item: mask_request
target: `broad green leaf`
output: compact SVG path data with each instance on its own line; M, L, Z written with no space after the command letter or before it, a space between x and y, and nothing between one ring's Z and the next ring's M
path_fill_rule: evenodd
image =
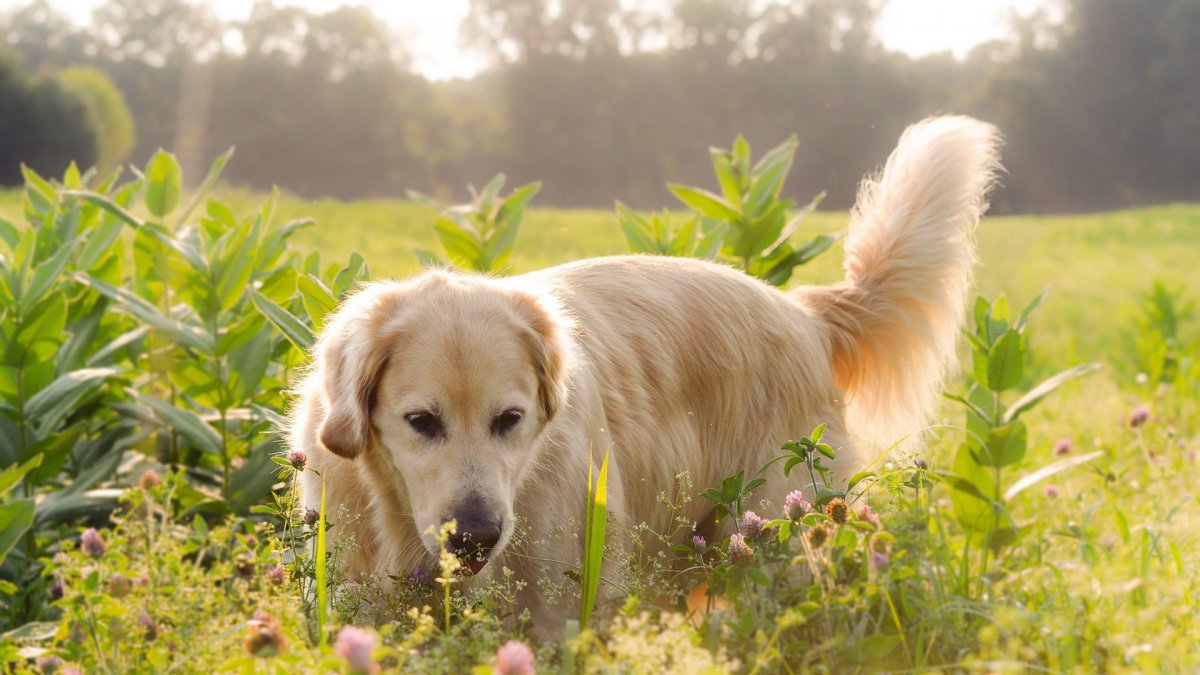
M477 235L467 226L448 217L442 217L434 225L435 232L452 262L463 267L483 271L488 271L480 268L483 255L483 249Z
M742 214L722 198L707 191L678 184L669 184L668 188L681 202L713 219L734 222L739 222L742 218Z
M299 319L282 307L263 296L257 292L251 291L250 295L252 302L257 309L283 333L285 337L301 350L307 353L312 347L315 341L312 330Z
M999 392L1016 387L1020 384L1022 379L1025 353L1024 336L1015 330L1007 329L995 343L988 357L987 372L987 385L992 391Z
M165 426L174 429L199 449L215 454L221 454L222 440L219 433L192 411L174 406L169 403L150 394L131 389L127 389L130 396L153 411L156 419Z
M1041 292L1022 310L1014 327L1019 331L1023 331L1032 315L1043 302L1048 292L1048 288Z
M297 289L313 326L314 332L320 332L324 324L324 318L338 306L338 300L319 278L313 275L304 275L297 278Z
M11 249L15 248L20 238L19 232L15 225L0 217L0 237L7 245Z
M24 499L11 502L0 506L0 563L4 560L11 549L24 535L33 524L35 513L34 499Z
M617 200L615 207L619 220L619 224L629 246L633 251L641 253L659 253L657 243L651 235L649 224L640 216L621 202Z
M145 170L146 184L146 189L144 201L147 209L152 215L161 220L171 212L177 205L181 188L181 178L179 165L174 155L160 149L151 159Z
M77 269L84 271L91 271L112 249L114 245L118 240L122 227L122 221L116 218L104 217L97 228L91 231L77 258Z
M18 311L23 313L39 301L56 283L61 282L59 278L68 263L74 248L74 242L62 246L55 254L48 259L37 263L31 281L21 294L19 300Z
M44 458L40 454L32 457L19 465L9 466L0 472L0 495L6 494L21 478L40 465Z
M121 489L99 489L78 493L65 493L59 492L49 493L38 505L35 522L39 528L67 522L79 522L83 520L104 517L116 510L125 491Z
M144 299L127 289L110 285L84 273L75 273L74 278L98 291L115 302L115 306L165 334L185 346L211 353L214 347L213 338L200 328L162 314L159 310Z
M983 464L994 467L1004 467L1018 463L1024 458L1027 448L1027 431L1025 425L1019 421L990 429L986 438L985 447L980 453L980 459Z
M31 419L36 437L41 438L56 430L61 422L77 409L82 401L98 390L107 379L116 375L118 371L112 368L90 368L73 371L59 377L47 387L38 392L28 399L25 406L25 416Z

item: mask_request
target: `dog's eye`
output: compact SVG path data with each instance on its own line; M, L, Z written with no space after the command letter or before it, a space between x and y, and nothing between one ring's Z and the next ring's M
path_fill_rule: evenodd
M440 417L432 413L423 411L406 414L405 419L412 429L418 433L428 438L432 439L442 437L446 434Z
M491 426L492 435L503 435L510 431L522 418L523 414L520 410L514 409L509 409L494 417Z

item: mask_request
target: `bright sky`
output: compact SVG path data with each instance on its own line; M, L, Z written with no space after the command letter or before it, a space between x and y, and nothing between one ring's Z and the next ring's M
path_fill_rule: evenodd
M981 42L1005 35L1007 26L1005 19L1012 10L1026 16L1050 0L890 0L877 27L885 46L917 56L949 50L960 56ZM468 0L350 0L280 0L285 4L301 5L318 12L326 11L341 4L365 4L409 41L419 72L434 79L471 76L478 68L477 57L460 49L458 45L458 24L467 11ZM71 16L84 21L102 0L51 0L52 4ZM217 14L226 19L239 19L247 16L252 3L242 0L210 0ZM0 11L24 5L27 0L0 0Z

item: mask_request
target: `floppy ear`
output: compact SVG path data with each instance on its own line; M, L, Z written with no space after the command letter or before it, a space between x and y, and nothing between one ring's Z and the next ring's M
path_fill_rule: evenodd
M377 289L368 289L348 300L327 325L314 349L325 396L325 416L319 430L319 441L331 452L351 460L366 448L371 435L370 414L375 393L391 350L394 336L390 337L381 329L391 313L393 303L379 301Z
M513 296L518 316L523 324L523 336L530 350L538 379L540 404L545 422L549 422L560 408L567 402L568 384L569 347L571 323L559 309L546 301L524 292L514 292Z

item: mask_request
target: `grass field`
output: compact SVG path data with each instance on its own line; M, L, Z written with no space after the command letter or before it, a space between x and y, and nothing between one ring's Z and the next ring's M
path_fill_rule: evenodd
M796 590L780 575L768 591L729 585L738 618L700 635L676 624L641 625L632 610L609 629L607 645L578 647L591 672L639 672L636 663L659 663L652 637L674 635L685 644L726 647L744 671L964 669L983 672L1066 671L1173 671L1200 668L1196 603L1200 597L1200 505L1196 500L1195 458L1200 446L1200 323L1195 315L1179 317L1177 340L1168 355L1180 375L1169 383L1146 382L1134 347L1147 294L1157 280L1184 300L1197 297L1200 205L1181 204L1080 216L986 218L979 230L978 293L990 299L1005 293L1018 309L1046 288L1049 294L1029 327L1030 363L1011 399L1057 371L1082 363L1097 362L1101 370L1069 382L1026 416L1029 452L1017 463L995 470L1006 486L1056 460L1098 451L1099 456L1014 495L1007 505L1020 532L1018 539L993 551L973 548L955 523L955 494L944 484L914 494L899 484L880 480L868 495L895 541L890 566L844 588L833 574L829 588L813 600L821 612L778 600ZM365 256L376 278L402 276L419 271L413 247L435 248L431 211L397 200L342 202L283 198L277 208L282 219L313 218L317 222L294 239L302 250L319 251L324 262L340 261L356 250ZM517 240L513 265L517 273L586 257L626 251L612 211L532 209ZM435 639L434 628L418 620L411 633L380 629L388 649L411 649L413 669L447 673L465 662L479 664L503 631L486 622ZM962 407L946 402L944 422L921 455L933 470L961 470L954 460L964 439ZM841 249L837 246L798 271L793 283L827 283L840 278ZM797 237L838 232L848 221L845 213L818 213L809 220ZM292 656L296 668L339 667L329 654L309 656L297 645ZM217 194L239 213L248 213L263 197L234 191ZM17 222L21 211L17 192L0 192L0 217ZM873 468L900 478L914 471L906 457ZM296 599L273 598L282 615L298 614ZM553 658L554 647L542 647L538 659ZM1066 438L1071 449L1056 454L1054 447ZM962 379L947 384L951 391L962 392ZM461 646L474 655L453 657Z

